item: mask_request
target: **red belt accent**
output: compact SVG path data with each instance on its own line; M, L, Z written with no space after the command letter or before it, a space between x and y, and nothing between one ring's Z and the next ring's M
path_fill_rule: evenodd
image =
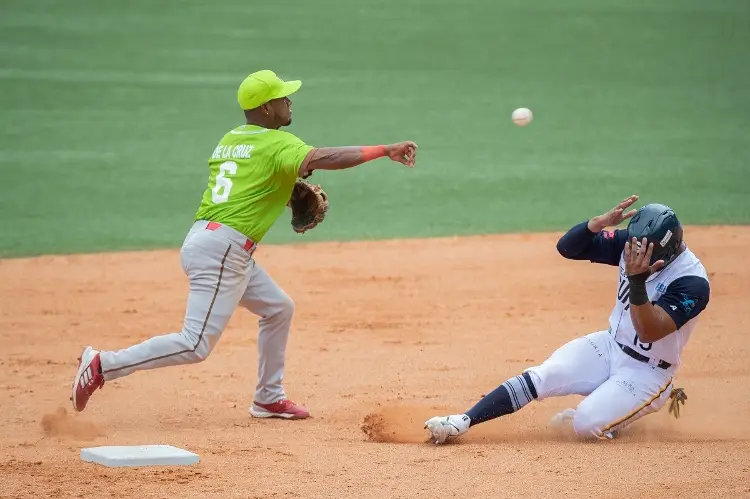
M216 230L222 226L222 224L215 222L208 222L207 227L206 225L206 230L210 230L212 231ZM243 248L245 251L249 251L255 246L254 242L247 238Z

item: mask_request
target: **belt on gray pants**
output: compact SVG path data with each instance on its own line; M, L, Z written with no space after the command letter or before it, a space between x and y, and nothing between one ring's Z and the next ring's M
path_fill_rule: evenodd
M247 252L252 254L256 248L256 244L251 239L247 238L235 229L217 222L210 221L206 221L205 230L219 231L229 239L239 245Z

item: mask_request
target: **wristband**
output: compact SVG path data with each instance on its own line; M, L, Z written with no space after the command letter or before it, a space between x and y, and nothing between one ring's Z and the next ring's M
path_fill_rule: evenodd
M645 273L629 276L628 277L630 287L629 296L630 304L636 306L643 305L649 302L649 299L646 287L646 281L649 276L648 272Z
M363 146L361 149L362 153L362 157L364 161L368 161L382 157L387 156L387 147L384 145L380 145L378 146Z

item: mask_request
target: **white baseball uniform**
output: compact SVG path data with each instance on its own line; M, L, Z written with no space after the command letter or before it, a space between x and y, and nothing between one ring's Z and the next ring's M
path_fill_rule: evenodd
M600 438L609 438L641 417L659 410L668 400L672 389L673 377L680 363L682 351L695 327L698 315L707 305L710 291L706 270L698 258L687 248L665 268L649 277L646 284L650 301L665 310L676 323L678 330L654 343L643 343L638 339L629 311L629 284L625 272L623 251L628 231L622 230L592 234L583 223L570 230L591 241L584 249L573 254L565 254L566 258L620 266L615 305L609 319L609 329L593 333L571 341L559 348L543 363L527 370L535 386L538 400L550 397L574 394L586 396L576 409L573 424L575 431L580 435L592 434Z

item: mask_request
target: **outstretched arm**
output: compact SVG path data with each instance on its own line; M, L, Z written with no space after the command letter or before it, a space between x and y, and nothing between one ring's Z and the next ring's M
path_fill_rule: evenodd
M414 142L408 141L388 145L372 146L352 146L317 148L311 150L304 159L299 170L299 177L307 178L314 170L338 170L350 168L381 157L388 157L409 167L413 167L415 163L417 146Z
M624 210L633 204L639 196L633 195L623 201L611 210L601 215L592 218L573 227L558 241L557 250L563 257L573 260L588 260L595 263L600 263L617 266L624 248L627 237L627 231L623 230L607 231L606 228L616 226L626 219L632 217L636 210L631 210L625 214Z
M612 232L603 230L595 232L588 228L587 222L583 222L571 228L557 243L557 250L564 258L572 260L588 260L594 263L608 264L615 266L619 264L619 260L627 237L627 231L621 230Z

